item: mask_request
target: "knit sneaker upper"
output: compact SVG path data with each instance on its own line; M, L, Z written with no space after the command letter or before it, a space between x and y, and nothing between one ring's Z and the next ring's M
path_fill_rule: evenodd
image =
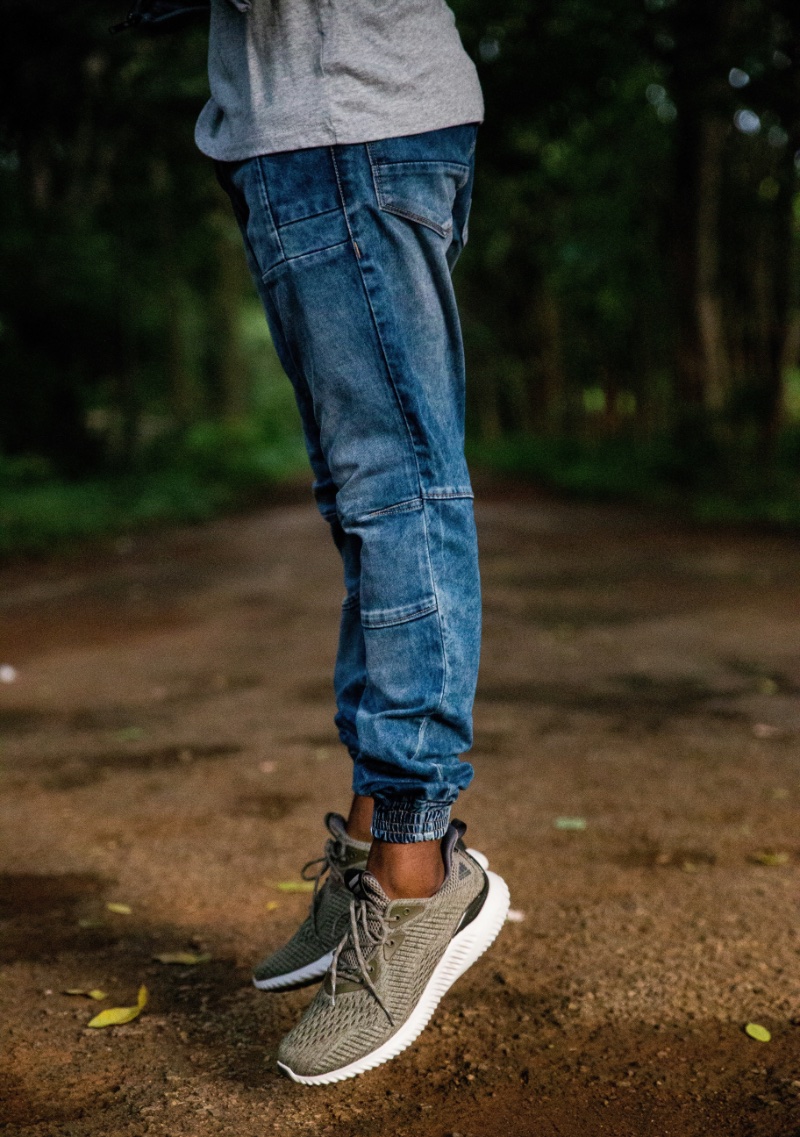
M426 899L390 900L371 873L347 874L350 885L349 930L335 957L323 984L298 1025L283 1039L278 1058L296 1074L315 1075L337 1070L373 1051L393 1035L416 1007L436 966L456 932L467 924L474 910L480 907L488 882L481 865L454 844L455 836L448 851L450 863L445 881L435 895Z
M344 873L349 869L361 869L365 867L370 844L353 840L346 832L344 818L335 813L328 813L324 821L331 835L326 844L323 856L306 864L302 870L303 879L315 881L314 894L307 918L288 942L261 962L254 970L254 978L258 981L289 974L307 966L333 950L342 938L346 930L348 913L352 894L344 884Z

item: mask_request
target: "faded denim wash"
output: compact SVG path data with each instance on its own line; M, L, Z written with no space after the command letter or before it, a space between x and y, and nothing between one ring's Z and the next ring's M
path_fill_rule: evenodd
M452 804L472 779L472 767L458 757L470 747L480 641L480 590L471 487L463 450L465 380L461 332L450 273L466 240L477 126L466 125L369 143L302 149L216 165L220 179L231 198L278 354L296 392L315 480L314 494L342 557L346 589L334 681L339 734L354 760L353 791L375 798L374 836L407 843L444 835Z

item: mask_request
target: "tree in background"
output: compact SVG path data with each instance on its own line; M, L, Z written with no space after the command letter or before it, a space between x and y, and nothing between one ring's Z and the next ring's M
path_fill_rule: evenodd
M588 409L597 428L617 430L623 417L650 435L724 418L729 432L773 440L781 421L784 379L798 354L796 202L800 112L800 9L786 0L606 0L462 0L458 5L467 41L479 62L489 114L482 136L472 244L465 295L474 368L476 428L489 435L520 426L559 433L574 431Z
M4 147L0 169L0 199L3 207L0 366L0 448L7 453L41 452L65 472L83 472L104 461L132 465L154 421L187 427L205 417L245 416L249 410L238 332L238 313L248 286L235 231L208 162L194 149L191 124L206 94L204 29L162 38L110 37L107 26L120 15L119 3L71 6L47 0L35 7L17 2L5 25L14 29L0 46L0 98Z
M772 463L779 451L800 361L797 231L800 151L800 8L788 0L453 0L466 45L479 65L489 113L481 134L471 238L458 274L470 368L470 431L474 437L502 440L510 435L581 442L619 438L674 447L684 476L732 456ZM181 439L226 422L278 445L282 431L297 432L297 420L259 395L260 372L248 347L263 326L231 219L208 162L194 149L191 125L206 95L205 32L201 25L164 38L107 35L123 0L74 5L7 0L0 68L0 454L41 457L64 476L145 466Z

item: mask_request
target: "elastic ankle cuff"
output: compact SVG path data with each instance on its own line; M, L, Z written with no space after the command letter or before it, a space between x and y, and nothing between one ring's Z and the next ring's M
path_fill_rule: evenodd
M372 833L374 838L393 843L413 843L422 841L442 839L449 825L451 807L449 803L404 800L384 803L376 801L372 821Z

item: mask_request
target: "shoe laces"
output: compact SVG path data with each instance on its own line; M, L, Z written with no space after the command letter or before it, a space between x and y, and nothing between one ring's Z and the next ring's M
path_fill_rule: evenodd
M370 957L388 940L392 932L390 920L370 897L355 897L351 902L349 912L350 928L334 950L330 967L331 1001L335 1006L337 979L359 983L368 989L386 1015L391 1025L395 1025L394 1019L377 990L370 976L365 950ZM352 957L340 959L348 948L352 949Z
M344 885L344 879L340 865L344 858L344 846L340 840L332 838L327 841L323 855L306 863L301 870L301 878L306 881L313 881L314 885L310 909L310 914L314 931L318 933L317 921L318 897L324 882L325 874L329 874L328 879L334 883ZM316 872L311 871L314 866L319 866Z

